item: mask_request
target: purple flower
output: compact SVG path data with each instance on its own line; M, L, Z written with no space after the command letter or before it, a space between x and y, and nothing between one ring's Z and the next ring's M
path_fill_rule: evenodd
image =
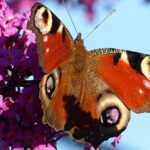
M28 18L29 20L29 12L27 13L22 14L16 13L6 5L5 1L2 1L0 4L1 9L0 10L1 15L0 16L0 31L1 31L0 33L5 35L7 37L11 36L18 32L18 28L23 28L21 29L25 31L27 29L25 28Z
M22 147L18 148L13 148L13 150L24 150L24 148Z
M3 97L4 96L0 95L0 116L3 112L4 111L5 111L9 109L6 105L7 104L3 101Z
M28 30L27 29L28 39L27 37L27 42L26 43L28 47L31 43L35 43L35 34L32 32Z
M0 81L4 80L3 79L3 76L1 74L0 76Z
M56 150L53 146L49 144L47 145L42 145L42 144L34 148L34 150Z
M43 144L48 149L56 149L52 146L57 141L51 142L51 140L55 135L55 131L48 126L42 123L42 117L43 113L40 102L39 97L39 82L43 74L42 70L38 64L38 59L35 40L35 35L31 31L27 30L26 26L29 18L29 12L23 14L15 13L8 7L5 1L1 1L0 4L0 60L0 118L1 116L0 123L0 149L7 149L10 147L15 150L19 150L26 149L30 150L36 148L40 148Z
M115 137L113 142L110 144L114 147L116 147L119 143L122 137L122 135L118 135L120 136Z
M17 33L18 29L14 27L9 28L11 27L7 27L5 30L4 35L6 36L10 36L16 33Z
M9 106L13 103L15 102L10 98L12 97L6 97L4 100L3 97L4 96L0 95L0 115L5 111L9 110Z

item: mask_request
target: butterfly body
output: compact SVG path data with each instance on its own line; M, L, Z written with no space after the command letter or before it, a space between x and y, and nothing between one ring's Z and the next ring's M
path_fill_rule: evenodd
M150 71L149 67L150 57L147 55L119 49L107 48L103 48L90 51L86 51L80 32L75 40L73 40L69 32L63 24L48 8L41 4L35 4L32 9L31 19L27 27L36 33L36 40L38 45L39 63L45 73L40 83L40 97L43 109L43 122L48 124L57 130L62 130L72 136L75 140L93 145L93 146L97 147L105 140L111 137L119 135L127 126L130 119L130 109L138 113L148 111L150 107Z

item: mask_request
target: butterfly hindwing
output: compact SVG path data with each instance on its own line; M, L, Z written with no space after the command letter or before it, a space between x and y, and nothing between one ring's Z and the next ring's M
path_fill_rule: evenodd
M45 72L50 72L61 64L68 60L71 54L70 46L71 46L73 40L70 34L62 22L56 17L54 13L50 11L47 7L39 3L37 3L32 7L31 18L29 23L28 24L28 28L32 30L36 35L36 39L38 47L39 61L42 68Z
M116 49L111 49L107 48L105 49L99 49L91 51L91 54L93 58L97 65L96 70L97 70L97 74L101 80L107 84L110 88L123 102L127 107L133 111L138 113L145 112L149 111L150 105L150 56L148 55L135 52L128 51Z

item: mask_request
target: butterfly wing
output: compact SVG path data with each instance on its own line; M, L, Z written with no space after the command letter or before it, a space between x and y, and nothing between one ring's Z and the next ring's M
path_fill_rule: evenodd
M68 60L71 54L70 46L71 46L73 40L70 34L62 22L56 17L54 13L50 11L47 7L39 3L36 3L32 8L31 14L31 18L28 24L28 28L32 30L36 35L36 39L38 47L39 59L40 64L45 72L50 72L61 64Z
M150 111L150 56L148 55L135 52L128 51L116 49L99 49L91 51L91 55L94 60L96 63L97 76L104 82L108 85L111 90L119 97L128 108L137 113L146 112Z

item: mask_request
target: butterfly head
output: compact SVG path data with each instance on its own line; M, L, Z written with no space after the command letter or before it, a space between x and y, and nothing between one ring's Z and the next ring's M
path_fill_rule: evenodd
M79 32L75 40L75 44L80 45L84 45L82 38L81 33Z

